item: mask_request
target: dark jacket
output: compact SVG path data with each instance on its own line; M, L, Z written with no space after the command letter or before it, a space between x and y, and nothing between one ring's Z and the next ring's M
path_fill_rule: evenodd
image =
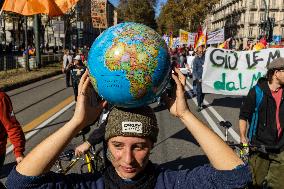
M276 113L276 103L272 95L269 87L268 82L264 77L258 80L258 84L264 93L263 99L259 108L258 124L257 126L256 135L252 139L251 144L261 144L271 146L278 146L283 152L284 148L284 140L283 133L279 140L277 136ZM256 101L256 93L253 87L249 92L246 98L241 107L240 112L239 118L251 122L252 116L254 112ZM279 113L280 125L284 131L284 114L283 93L282 96Z
M77 66L73 66L70 69L69 68L70 72L72 80L72 86L74 87L78 87L80 80L82 76L85 72L86 71L86 67L84 66L80 67L82 68L75 67Z
M192 70L193 79L196 80L194 79L200 80L202 79L203 69L203 67L205 59L205 55L200 56L202 57L196 56L195 57L192 64L193 66L193 72Z
M157 179L155 189L189 189L193 188L200 189L209 189L218 188L222 189L237 188L242 188L247 183L251 181L251 174L248 165L242 166L230 171L221 171L215 169L209 165L205 165L196 168L192 170L181 170L177 171L163 170L157 166L157 170L159 170ZM8 189L30 189L37 188L41 189L45 188L70 189L68 188L85 189L89 188L96 189L104 189L104 178L98 174L80 174L82 175L74 174L66 175L50 172L42 176L36 177L31 177L20 175L14 168L9 175L7 180L6 185Z

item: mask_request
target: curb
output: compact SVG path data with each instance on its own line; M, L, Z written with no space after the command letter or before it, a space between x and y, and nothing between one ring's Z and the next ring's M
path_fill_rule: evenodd
M63 73L61 72L63 71L59 70L54 72L53 72L46 75L44 75L28 80L23 81L16 83L6 86L0 87L0 90L7 92L8 91L24 86L38 81L52 77Z

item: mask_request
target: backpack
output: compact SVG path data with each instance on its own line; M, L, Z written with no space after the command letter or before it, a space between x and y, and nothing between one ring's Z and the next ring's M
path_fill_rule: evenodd
M258 112L259 114L259 108L263 98L264 94L262 90L259 86L260 85L255 85L254 90L255 88L256 96L256 104L253 115L252 114L252 118L249 128L248 137L250 142L251 141L253 136L255 136L258 122L258 116L259 118Z

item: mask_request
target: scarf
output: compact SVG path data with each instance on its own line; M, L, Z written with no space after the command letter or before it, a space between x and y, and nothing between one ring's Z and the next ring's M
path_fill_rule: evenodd
M120 178L115 169L112 165L107 168L104 173L103 176L104 177L105 189L154 189L155 185L156 185L156 181L160 171L157 168L153 163L149 161L143 172L136 176L133 180L129 181L125 181L124 179Z

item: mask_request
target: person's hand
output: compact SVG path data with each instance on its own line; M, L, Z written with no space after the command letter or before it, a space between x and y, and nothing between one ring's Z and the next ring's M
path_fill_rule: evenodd
M89 74L88 69L83 75L81 78L78 88L78 94L75 111L72 120L76 122L76 124L80 125L83 127L81 129L85 126L90 124L94 122L100 114L107 103L106 101L102 101L97 104L99 105L94 106L91 101L92 97L92 90L91 88L92 86L90 82Z
M22 156L16 157L16 161L18 165L24 158L23 154Z
M248 141L246 137L244 136L240 136L240 143L244 144L248 144Z
M67 65L67 69L69 69L74 65L71 63Z
M79 157L79 156L83 155L86 151L88 151L91 146L89 142L85 142L75 148L75 156Z
M164 98L169 110L171 114L182 119L185 114L185 113L189 112L188 106L186 101L184 93L184 89L186 82L186 78L181 72L178 68L174 68L174 73L172 74L172 78L173 78L176 84L176 90L175 97L171 98L167 96L164 95L163 98Z

